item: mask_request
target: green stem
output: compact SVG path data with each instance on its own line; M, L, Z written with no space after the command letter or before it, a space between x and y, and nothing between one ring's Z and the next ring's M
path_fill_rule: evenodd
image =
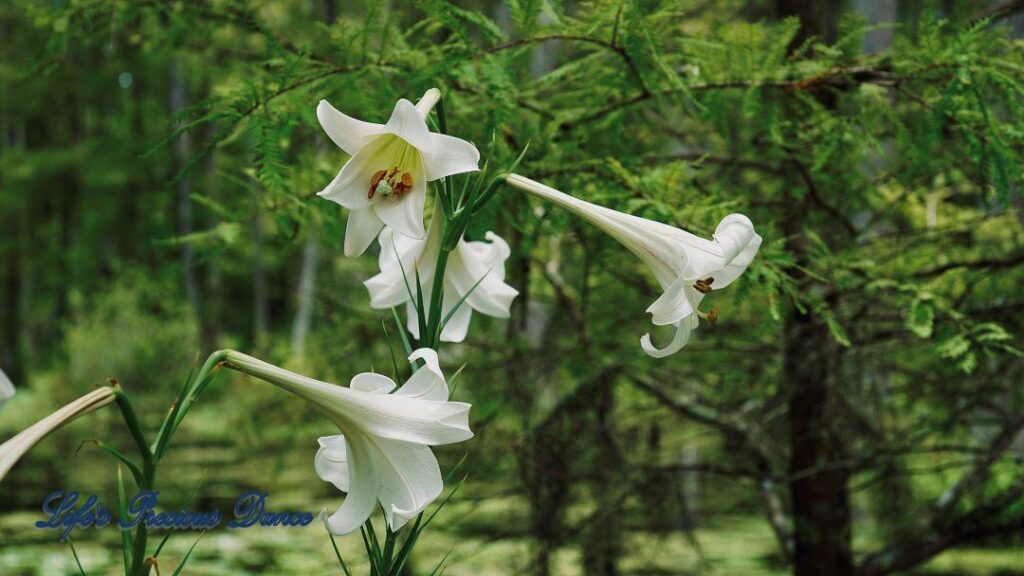
M450 252L445 245L441 247L436 265L429 307L427 333L421 344L425 346L437 350L439 346L442 320L443 294L443 281ZM445 222L445 232L448 231L449 223Z
M130 576L148 576L150 566L145 564L147 539L147 532L144 520L138 525L133 543L132 564Z
M150 490L154 487L156 468L156 459L144 435L136 413L127 392L115 384L114 389L115 397L125 422L137 446L143 461L141 484L139 488L143 490ZM145 564L147 537L147 531L144 522L140 522L137 529L133 544L132 559L130 571L130 576L148 576L149 566Z
M126 391L118 385L113 386L116 401L121 411L124 420L139 451L143 461L143 481L148 485L142 487L147 489L151 479L146 474L146 469L153 467L153 454L146 441L137 416L130 399Z
M169 440L193 405L208 385L227 356L227 351L219 350L210 355L199 372L186 386L164 420L152 445L147 442L135 410L127 393L119 386L114 386L115 397L125 422L142 458L142 470L141 479L137 479L140 490L154 490L157 465L166 450ZM127 576L148 576L151 567L145 563L148 532L144 522L140 522L133 540L131 564Z
M202 367L166 417L153 444L153 453L158 461L163 456L170 439L195 402L215 376L223 361L226 360L228 351L224 350L219 350L212 353L207 359Z

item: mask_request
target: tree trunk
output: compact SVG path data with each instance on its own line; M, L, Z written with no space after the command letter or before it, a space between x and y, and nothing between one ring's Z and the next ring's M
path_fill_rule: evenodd
M838 34L838 14L842 6L842 0L776 0L776 14L778 18L783 18L796 16L800 22L800 27L797 33L791 41L788 51L792 52L799 49L809 40L813 38L829 43L835 42Z
M793 571L796 576L851 576L854 571L851 542L852 536L848 469L837 464L844 454L840 415L839 374L840 351L824 320L809 311L791 307L785 322L784 376L789 392L790 456L790 490L794 528L794 548ZM835 39L838 1L808 2L801 0L776 0L777 13L780 17L798 16L801 26L790 45L790 51L799 49L810 37L830 42ZM809 220L809 206L795 197L789 197L784 225L788 249L796 258L799 271L807 265L808 248L802 229ZM804 293L828 289L797 271ZM827 108L835 105L835 94L829 90L819 90L812 94Z
M592 440L595 454L592 472L593 480L592 498L596 507L596 512L586 527L583 548L583 566L585 574L597 576L615 576L619 574L618 561L622 553L619 505L622 481L620 472L623 466L623 460L616 441L614 413L615 402L614 393L614 374L603 374L594 395L595 435Z
M3 208L9 216L5 218L6 230L0 232L0 252L5 253L6 264L0 272L3 283L0 287L3 307L0 313L0 367L15 385L24 386L27 381L27 371L23 356L22 319L25 272L21 253L27 244L24 239L28 229L24 206L20 204ZM6 126L4 147L8 149L19 149L25 146L25 138L24 127L19 124Z
M794 525L794 575L799 576L846 576L854 574L851 547L851 520L848 485L849 473L847 468L834 464L843 458L844 451L838 417L840 412L837 380L833 368L838 360L838 347L824 322L809 314L793 310L786 321L784 374L790 388L789 413L791 431L790 486Z

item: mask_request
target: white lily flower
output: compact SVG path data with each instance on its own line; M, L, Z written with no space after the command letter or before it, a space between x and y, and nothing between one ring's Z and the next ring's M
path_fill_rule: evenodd
M461 442L473 436L468 424L469 404L448 401L449 391L435 351L420 348L410 356L410 361L421 360L425 362L400 389L389 377L374 373L362 373L355 376L348 387L325 383L282 369L241 353L229 351L226 363L232 367L265 380L309 401L337 426L342 434L319 438L320 447L315 460L315 471L321 477L348 494L342 505L326 522L330 532L340 535L357 530L369 517L379 500L391 530L397 530L427 507L442 492L443 482L438 463L429 446Z
M363 253L385 225L409 237L420 239L424 237L423 212L426 194L426 182L456 174L478 170L479 152L471 143L451 136L430 132L426 120L427 114L440 97L438 89L430 89L416 106L404 99L398 101L387 124L376 124L354 119L340 112L323 99L317 107L317 115L321 125L333 142L351 157L331 183L318 194L351 210L346 232L344 252L348 256L357 256Z
M508 184L563 207L582 217L613 237L649 266L665 292L647 309L655 325L670 325L676 328L672 340L666 347L658 349L652 342L649 333L641 337L641 346L648 355L660 358L678 352L688 341L692 330L698 326L700 316L715 322L718 313L713 309L706 314L698 309L703 297L712 291L724 288L738 278L754 258L762 242L749 218L741 214L728 214L717 227L711 241L672 226L623 213L583 201L525 177L513 174L505 180Z
M491 231L484 234L487 242L461 240L448 257L443 284L442 318L446 317L458 303L462 302L443 329L440 340L448 342L462 342L467 334L473 310L492 317L509 318L511 305L519 291L504 282L505 274L504 264L511 253L509 246L501 237ZM406 303L408 329L415 339L420 337L415 300L410 297L416 294L416 277L418 272L424 303L430 302L438 257L443 239L443 214L438 206L432 218L426 239L416 240L397 233L390 228L385 228L379 239L381 249L379 257L380 273L364 282L370 294L372 308L387 309Z
M50 433L81 416L113 402L116 395L111 387L101 387L75 400L11 438L0 446L0 482L18 461L27 452Z
M15 388L4 372L0 369L0 408L2 408L7 401L15 395Z

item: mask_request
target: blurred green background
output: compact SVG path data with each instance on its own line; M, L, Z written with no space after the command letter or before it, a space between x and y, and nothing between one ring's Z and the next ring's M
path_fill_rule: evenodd
M1024 3L953 0L592 0L353 2L334 0L59 1L7 0L0 4L0 365L20 391L0 414L2 439L113 376L134 396L146 427L155 428L192 367L215 348L232 347L325 380L345 383L358 371L390 369L395 333L390 315L371 311L361 282L376 272L375 253L347 260L341 250L346 214L315 196L346 159L319 129L314 108L321 98L359 119L383 122L399 96L415 100L430 86L442 88L452 133L474 141L500 168L531 144L519 172L589 200L709 236L721 217L735 210L750 215L766 243L744 278L704 302L719 309L717 326L702 325L685 350L663 361L645 357L637 340L652 327L644 310L661 293L647 270L614 241L579 220L506 187L470 227L472 240L493 229L512 244L506 279L521 292L508 322L475 315L468 341L441 351L447 373L465 366L455 399L472 402L475 440L436 450L445 471L466 455L463 486L418 547L410 574L429 574L444 556L450 575L763 574L1024 574L1024 371L1020 343L1024 312L1024 205L1021 174L1024 143ZM177 508L198 485L197 510L228 507L246 489L269 490L274 510L336 508L343 496L312 472L317 437L333 427L298 399L251 380L223 373L184 424L157 479L165 506ZM110 408L54 434L27 456L0 485L0 575L78 574L68 546L34 527L44 495L59 487L97 493L115 504L115 461L81 441L99 438L130 453L130 438ZM201 540L185 574L340 574L321 528L212 531ZM117 574L121 563L116 530L73 534L87 574ZM159 561L168 575L196 537L174 535ZM363 569L358 535L340 541L354 569Z

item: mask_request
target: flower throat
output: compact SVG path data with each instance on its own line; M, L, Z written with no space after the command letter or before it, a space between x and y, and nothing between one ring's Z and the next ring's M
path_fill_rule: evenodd
M398 200L411 190L413 182L412 174L407 170L416 160L416 150L403 140L397 139L398 150L392 157L396 160L389 168L376 171L371 178L367 197L372 200L378 195L384 199Z

